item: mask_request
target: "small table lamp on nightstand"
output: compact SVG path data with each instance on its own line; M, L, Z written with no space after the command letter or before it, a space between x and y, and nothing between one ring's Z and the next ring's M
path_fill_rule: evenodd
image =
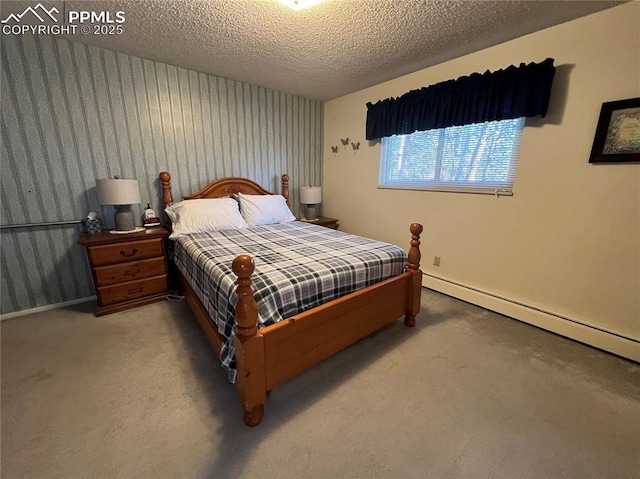
M304 186L300 188L300 203L305 205L305 220L315 220L318 216L318 210L317 205L321 204L322 198L321 187L317 186Z
M136 229L135 222L135 216L131 209L131 204L136 204L141 202L138 180L130 179L121 179L117 178L111 179L100 179L96 180L96 186L98 194L99 203L102 205L115 205L115 211L114 217L115 223L115 228L117 232L133 231Z

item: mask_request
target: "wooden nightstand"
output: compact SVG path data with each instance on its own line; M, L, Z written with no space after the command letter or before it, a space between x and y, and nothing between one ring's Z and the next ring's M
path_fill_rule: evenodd
M86 248L91 268L98 301L96 317L128 309L164 299L168 288L168 271L165 244L167 230L162 227L154 227L141 232L125 234L112 234L108 231L91 234L82 234L77 243Z
M306 222L319 225L322 226L333 229L338 229L339 227L339 223L338 225L339 220L334 218L320 216L315 220L307 220Z

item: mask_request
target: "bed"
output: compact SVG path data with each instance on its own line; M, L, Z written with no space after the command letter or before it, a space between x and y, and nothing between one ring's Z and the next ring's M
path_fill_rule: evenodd
M227 368L243 408L243 420L250 427L262 422L267 392L328 357L403 316L405 325L412 327L420 307L421 282L420 259L420 236L423 226L416 222L410 225L411 240L408 253L402 252L401 265L396 253L379 242L363 243L366 239L318 226L293 221L279 225L253 225L246 229L188 234L174 241L172 257L179 288L221 362ZM182 201L221 198L251 198L273 194L251 180L243 178L223 178L210 183L197 193L185 197ZM340 248L349 248L349 256L364 257L364 267L340 267L330 253L331 241L347 242ZM163 204L168 212L174 204L170 173L164 171L159 175L162 187ZM293 310L279 303L272 313L264 304L274 302L270 295L282 293L292 299L298 308ZM322 268L333 271L340 270L352 280L318 279ZM311 257L316 249L321 262L308 267L296 264L296 254ZM288 205L289 176L282 175L282 196ZM295 286L289 293L278 281L277 277L287 277ZM323 286L300 287L305 279ZM271 272L271 256L280 269ZM308 246L302 251L297 241L299 237Z

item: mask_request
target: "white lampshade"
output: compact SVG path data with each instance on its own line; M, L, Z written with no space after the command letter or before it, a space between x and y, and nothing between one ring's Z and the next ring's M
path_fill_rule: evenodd
M139 192L138 180L132 179L96 179L96 186L100 205L127 205L141 203L140 190Z
M317 186L304 186L300 188L300 204L320 204L322 200L322 192L321 187Z

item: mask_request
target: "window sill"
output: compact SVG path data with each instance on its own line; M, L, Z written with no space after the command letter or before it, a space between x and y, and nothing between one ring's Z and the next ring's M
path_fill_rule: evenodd
M511 190L496 188L492 189L467 187L462 187L428 186L415 185L411 186L389 185L378 185L377 189L409 190L439 192L456 193L477 194L488 195L497 197L508 196L513 196L513 191Z

